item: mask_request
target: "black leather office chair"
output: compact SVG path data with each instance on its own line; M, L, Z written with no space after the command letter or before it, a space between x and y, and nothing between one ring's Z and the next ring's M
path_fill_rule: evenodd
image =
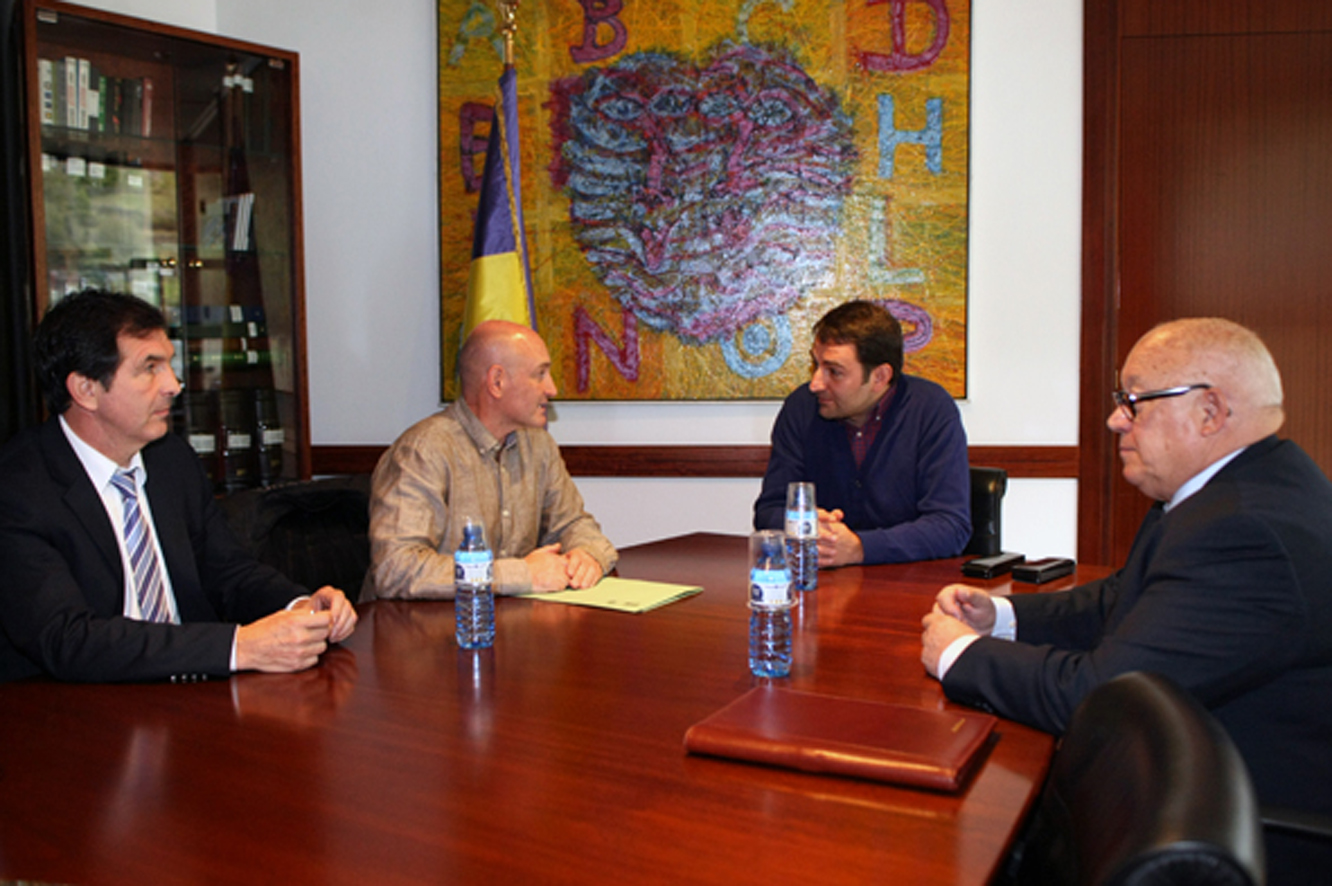
M1012 860L1016 883L1046 886L1209 886L1262 886L1265 878L1261 818L1246 766L1227 734L1197 701L1160 676L1133 671L1108 682L1091 693L1077 709L1058 750L1036 814Z
M1007 474L1004 469L972 466L970 470L971 492L971 507L973 534L963 554L975 556L991 556L1001 552L1001 530L1002 500L1006 492Z
M368 534L369 475L355 475L287 483L266 488L243 490L219 501L233 530L256 557L312 591L328 584L341 589L355 602L370 561Z

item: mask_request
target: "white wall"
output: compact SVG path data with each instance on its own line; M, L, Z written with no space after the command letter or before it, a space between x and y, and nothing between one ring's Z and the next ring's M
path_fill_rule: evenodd
M214 0L218 33L298 51L301 56L306 261L312 434L315 444L386 444L408 425L439 407L435 0L387 0L372 5L344 0ZM959 405L972 444L1072 445L1077 443L1078 383L1082 4L1059 0L973 0L972 137L968 400ZM758 480L580 479L590 509L619 545L695 530L746 532ZM552 432L563 443L765 443L776 403L567 403L559 404ZM1073 555L1076 548L1076 482L1072 480L1012 480L1005 504L1005 547L1034 555ZM211 31L206 0L100 0L99 6Z
M191 29L208 32L217 32L217 3L213 0L81 0L80 5Z

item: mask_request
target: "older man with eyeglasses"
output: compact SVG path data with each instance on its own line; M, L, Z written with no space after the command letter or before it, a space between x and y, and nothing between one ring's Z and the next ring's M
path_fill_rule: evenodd
M1332 587L1332 482L1295 443L1275 437L1284 419L1280 374L1257 335L1226 319L1200 318L1168 322L1148 332L1127 356L1107 424L1118 437L1124 477L1157 503L1144 520L1123 568L1106 578L1068 591L1000 598L961 584L943 588L924 624L922 661L952 700L975 705L1057 734L1063 731L1075 707L1093 688L1121 673L1138 669L1163 674L1194 694L1223 724L1244 756L1262 803L1332 814ZM1332 848L1291 836L1268 834L1269 883L1297 883L1332 870Z

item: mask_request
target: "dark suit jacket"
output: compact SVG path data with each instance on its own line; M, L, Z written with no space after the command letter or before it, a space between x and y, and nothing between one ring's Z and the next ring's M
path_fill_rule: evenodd
M142 455L148 475L146 490L182 624L151 624L123 618L124 576L114 528L97 493L54 417L41 426L19 434L0 453L0 681L44 673L60 679L88 681L145 680L227 674L236 624L249 622L280 609L305 590L247 554L228 527L192 449L173 433L143 448Z
M1092 688L1120 673L1138 669L1163 674L1194 694L1226 727L1247 762L1262 802L1332 812L1332 543L1332 484L1296 444L1270 437L1250 446L1192 496L1166 514L1158 505L1145 520L1123 568L1106 579L1060 593L1014 595L1018 643L986 638L973 643L947 672L943 686L950 699L982 706L1051 732L1062 732L1074 708Z

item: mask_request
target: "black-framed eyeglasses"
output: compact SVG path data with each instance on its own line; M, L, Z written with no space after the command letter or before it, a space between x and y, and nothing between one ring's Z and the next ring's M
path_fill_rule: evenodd
M1112 392L1112 398L1117 407L1124 410L1131 422L1136 419L1138 403L1159 399L1178 397L1195 390L1206 389L1212 389L1212 385L1205 383L1194 383L1153 391L1138 393L1131 393L1122 389L1117 389Z

